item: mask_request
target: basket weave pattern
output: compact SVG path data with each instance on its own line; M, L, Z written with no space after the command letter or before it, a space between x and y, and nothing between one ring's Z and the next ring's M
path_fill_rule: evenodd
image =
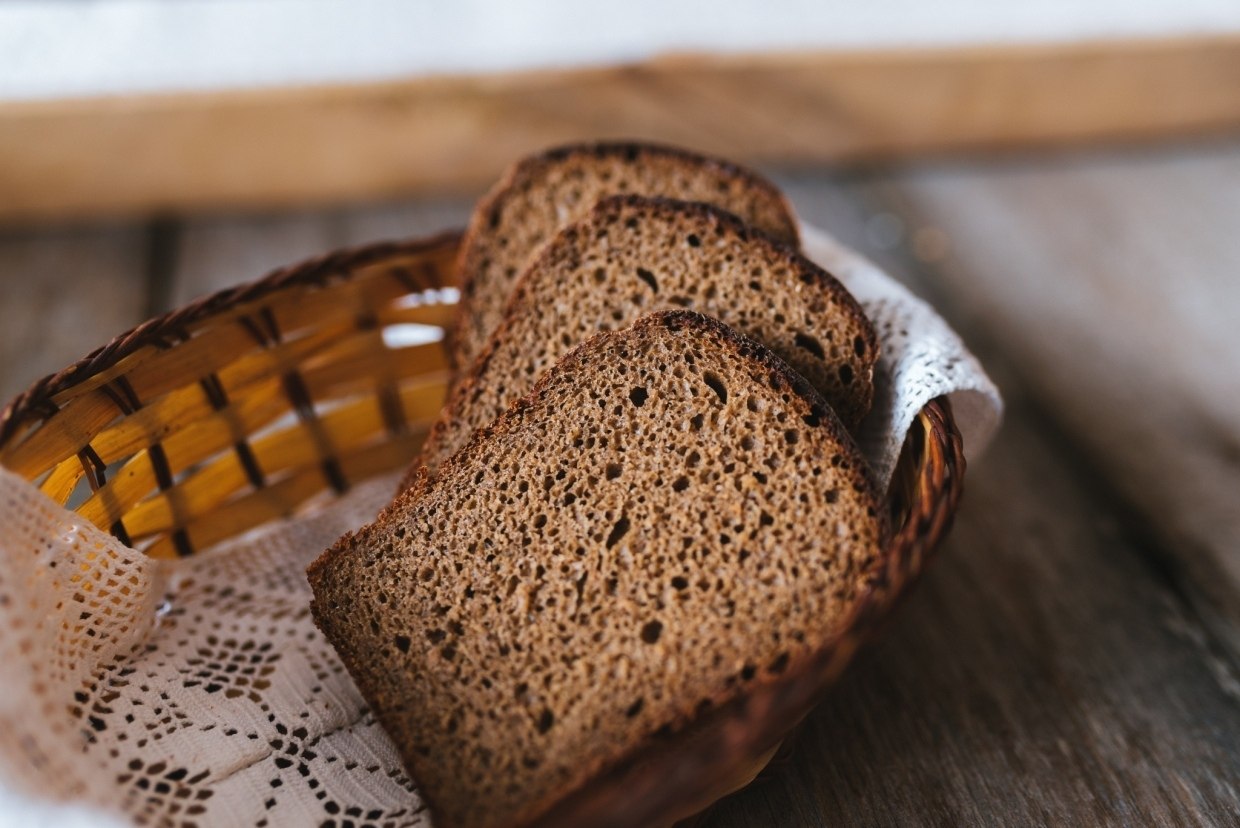
M439 409L447 376L437 343L394 349L387 346L381 332L390 325L413 324L442 327L451 315L438 290L449 285L458 236L448 234L423 242L377 245L333 254L274 273L257 282L226 290L144 323L15 398L0 416L0 464L35 482L54 501L71 504L87 520L155 557L186 556L277 517L288 516L321 491L343 492L352 483L402 466L412 457Z

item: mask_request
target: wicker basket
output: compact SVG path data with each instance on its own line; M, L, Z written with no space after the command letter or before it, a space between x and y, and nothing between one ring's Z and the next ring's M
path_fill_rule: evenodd
M394 348L384 333L396 324L443 328L453 313L443 289L454 285L453 265L460 235L444 234L427 240L379 244L327 255L215 294L150 320L16 397L0 416L0 463L125 543L156 557L189 556L274 519L295 515L367 478L401 469L409 462L439 411L448 375L439 342ZM886 573L860 603L847 630L805 670L723 709L693 737L629 762L557 812L569 822L626 820L635 825L689 802L704 804L744 782L842 669L855 649L919 573L945 533L960 497L964 463L961 440L945 398L925 406L907 440L888 496L895 532L888 550Z

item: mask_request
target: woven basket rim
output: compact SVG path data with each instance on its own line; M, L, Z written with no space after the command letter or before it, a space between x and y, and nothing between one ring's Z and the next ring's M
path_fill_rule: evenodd
M179 337L186 328L209 317L264 298L281 290L300 285L325 285L335 280L348 280L357 268L394 256L414 254L460 239L464 231L453 229L409 240L388 240L333 250L300 262L278 268L257 279L218 290L151 318L118 335L64 368L43 377L9 400L0 414L0 449L4 448L28 421L48 416L53 397L110 369L135 352L150 345L165 346L170 337Z

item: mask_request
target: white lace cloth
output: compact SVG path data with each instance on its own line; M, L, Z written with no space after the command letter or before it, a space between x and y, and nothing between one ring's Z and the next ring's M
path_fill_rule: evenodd
M307 516L270 525L194 558L154 562L47 499L24 480L0 468L0 825L351 825L396 826L429 825L429 820L392 747L309 617L304 566L343 532L367 522L391 495L394 478L373 480ZM867 262L818 231L806 227L805 251L837 275L865 305L879 332L883 350L875 409L863 429L862 442L880 477L888 478L911 420L929 399L950 393L967 452L976 456L993 434L1002 407L996 390L958 338L932 310Z

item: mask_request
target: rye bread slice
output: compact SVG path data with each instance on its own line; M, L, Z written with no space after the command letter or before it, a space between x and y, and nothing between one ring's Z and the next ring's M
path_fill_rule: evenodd
M537 378L566 352L598 331L623 327L645 313L686 307L712 316L770 348L816 388L848 428L853 429L869 409L873 394L873 371L879 349L877 338L860 305L835 279L801 255L751 230L727 213L706 205L637 196L614 196L600 201L585 219L561 231L534 260L514 290L501 325L471 369L453 387L441 415L401 486L409 485L421 464L433 470L465 443L473 431L489 423L532 387Z
M665 196L717 205L780 241L795 246L798 240L796 222L785 198L774 185L752 172L724 160L655 144L617 142L567 145L525 158L513 165L474 210L457 263L462 290L457 320L448 337L449 363L458 370L467 369L501 319L510 290L534 252L563 226L583 216L603 196L627 193Z
M342 539L309 567L313 615L395 743L440 828L529 825L627 760L683 732L721 706L797 675L828 646L879 565L883 530L879 497L854 444L817 392L770 351L706 316L681 311L652 314L621 331L599 334L565 357L522 399L441 467L395 500L374 523Z

